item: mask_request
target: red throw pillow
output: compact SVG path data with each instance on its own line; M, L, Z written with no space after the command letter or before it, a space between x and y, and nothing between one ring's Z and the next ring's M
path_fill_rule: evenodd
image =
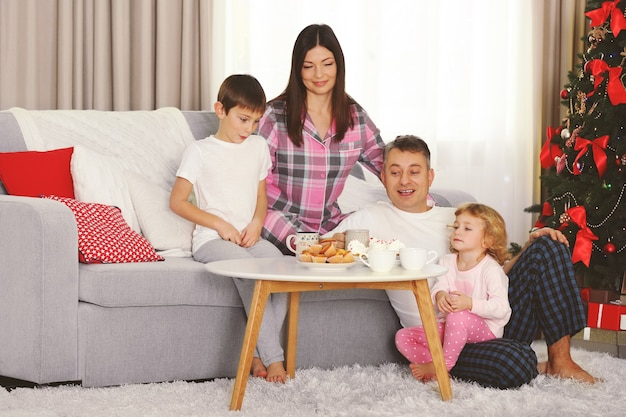
M73 199L54 196L43 196L46 198L62 202L68 206L75 215L78 229L78 243L79 261L83 263L116 263L161 261L165 259L156 253L154 247L142 236L130 228L124 219L119 208L97 203L85 203Z
M32 151L0 153L0 178L8 194L13 195L36 197L43 195L55 195L70 198L75 198L70 163L73 151L72 147L47 151Z

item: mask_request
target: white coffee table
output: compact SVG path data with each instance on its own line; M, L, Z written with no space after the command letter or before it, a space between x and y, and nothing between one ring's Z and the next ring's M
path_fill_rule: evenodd
M359 262L348 269L334 270L329 267L322 269L308 269L291 256L280 258L259 258L218 261L206 264L206 270L219 275L257 280L246 327L230 408L232 410L240 410L244 396L254 352L262 319L269 294L279 292L290 292L288 320L288 334L286 350L286 371L291 378L295 378L296 350L300 292L305 291L336 290L353 288L411 290L415 295L434 365L441 396L443 400L451 400L452 394L449 377L445 364L427 279L447 273L447 268L439 265L429 264L420 271L409 271L397 266L387 273L379 273L373 272Z

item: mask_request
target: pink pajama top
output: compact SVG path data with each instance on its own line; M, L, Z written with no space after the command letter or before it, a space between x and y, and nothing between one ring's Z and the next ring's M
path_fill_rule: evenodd
M337 200L343 190L346 180L357 161L379 177L382 168L384 144L378 129L362 107L357 104L350 105L354 121L354 127L346 132L343 140L337 143L332 140L335 134L335 127L333 122L324 140L320 137L311 119L307 113L303 129L303 145L297 148L288 137L285 113L285 100L274 100L268 103L268 107L258 127L258 134L266 138L270 151L272 165L266 181L268 201L268 212L263 233L264 237L280 247L279 242L284 242L287 236L298 231L314 231L322 234L334 229L347 214L341 212Z

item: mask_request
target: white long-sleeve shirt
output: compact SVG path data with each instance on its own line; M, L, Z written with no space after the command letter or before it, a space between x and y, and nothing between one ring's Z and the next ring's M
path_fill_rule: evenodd
M448 272L438 277L436 282L431 288L431 294L434 305L437 292L442 291L449 293L453 291L459 291L473 298L471 312L483 318L490 329L497 338L503 337L504 327L508 322L511 314L511 310L508 300L508 279L502 267L494 258L487 254L477 265L466 271L459 271L457 267L457 254L446 254L439 260L439 264L448 268ZM445 313L438 312L438 319L445 319Z

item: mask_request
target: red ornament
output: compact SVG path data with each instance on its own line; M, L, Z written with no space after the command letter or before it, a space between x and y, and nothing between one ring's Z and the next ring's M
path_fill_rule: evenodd
M609 242L604 245L603 250L606 254L614 254L616 251L616 247L613 243Z
M560 95L561 99L565 100L569 99L570 93L571 92L567 89L563 89L562 91L561 89Z

